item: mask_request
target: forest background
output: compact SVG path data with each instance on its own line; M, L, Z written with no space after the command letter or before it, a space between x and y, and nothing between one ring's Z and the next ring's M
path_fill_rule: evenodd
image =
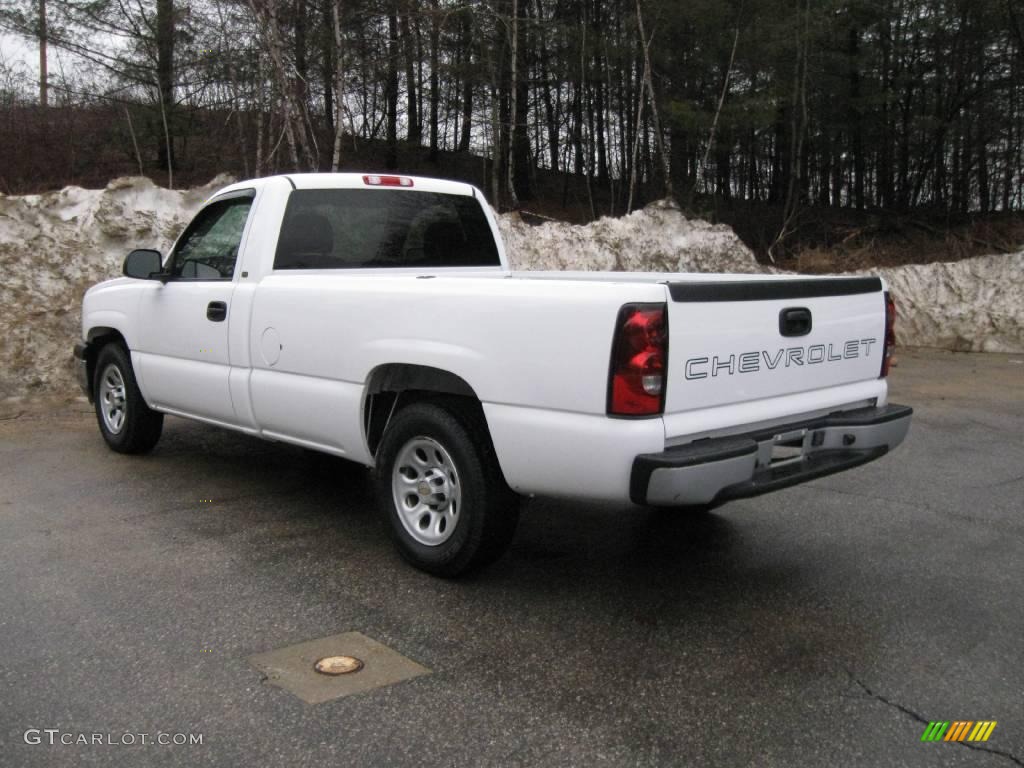
M811 270L956 259L975 254L1015 251L1024 240L1022 181L1024 177L1024 6L1017 0L201 0L6 0L0 8L0 28L39 55L28 66L7 43L0 64L0 191L13 195L69 185L102 186L119 175L143 175L172 188L204 183L220 172L245 177L293 171L392 170L461 179L480 185L498 210L579 222L626 213L656 199L672 198L688 215L729 223L761 260Z

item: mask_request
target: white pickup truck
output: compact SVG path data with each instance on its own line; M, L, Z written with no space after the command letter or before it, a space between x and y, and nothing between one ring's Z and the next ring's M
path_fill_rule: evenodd
M658 506L708 508L728 500L763 493L870 462L900 444L908 431L912 409L888 403L886 378L894 340L894 307L877 277L819 278L696 274L511 272L493 214L480 192L467 184L417 177L349 174L295 174L234 183L210 198L165 257L148 249L129 253L122 277L92 287L84 297L81 339L74 348L81 385L95 405L100 431L111 449L126 453L148 452L159 440L164 414L177 415L338 456L373 467L375 488L398 549L412 564L434 574L453 576L493 560L507 548L518 520L518 495L547 495Z

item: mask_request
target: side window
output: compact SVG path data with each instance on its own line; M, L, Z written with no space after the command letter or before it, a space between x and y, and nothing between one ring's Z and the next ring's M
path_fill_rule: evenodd
M174 252L170 271L173 277L185 279L232 279L244 228L253 202L252 196L243 196L214 202L202 210L190 224L180 239Z

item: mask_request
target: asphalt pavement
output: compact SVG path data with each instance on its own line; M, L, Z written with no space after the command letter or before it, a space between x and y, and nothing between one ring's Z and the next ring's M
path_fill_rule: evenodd
M442 581L410 569L393 551L375 512L366 470L343 462L178 419L167 419L164 438L150 457L123 457L106 450L86 403L0 403L0 766L748 766L1014 766L1024 758L1024 356L902 351L891 379L892 401L915 406L914 423L905 445L876 463L775 494L729 504L707 516L542 500L529 500L511 553L469 581ZM273 683L249 658L342 633L358 633L430 671L401 682L312 705ZM998 721L985 743L921 742L922 731L930 721ZM158 735L202 739L202 744L138 743Z

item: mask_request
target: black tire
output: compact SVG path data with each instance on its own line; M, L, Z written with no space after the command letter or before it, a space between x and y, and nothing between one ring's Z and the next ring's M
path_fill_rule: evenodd
M146 453L153 449L161 436L163 423L163 414L150 409L143 398L136 381L128 352L121 344L111 343L103 347L98 353L94 371L93 388L96 417L102 435L108 446L119 453L134 454ZM111 415L117 412L116 406L121 404L123 408L119 421Z
M418 402L403 408L392 419L379 446L374 474L374 485L379 505L398 551L411 565L436 576L455 577L480 568L498 559L508 548L514 535L519 515L519 499L508 487L501 473L483 415L477 403L468 399L453 398L443 400ZM407 527L396 503L393 481L399 455L422 437L439 445L454 469L459 484L459 509L448 517L457 521L442 542L430 545L416 539Z

